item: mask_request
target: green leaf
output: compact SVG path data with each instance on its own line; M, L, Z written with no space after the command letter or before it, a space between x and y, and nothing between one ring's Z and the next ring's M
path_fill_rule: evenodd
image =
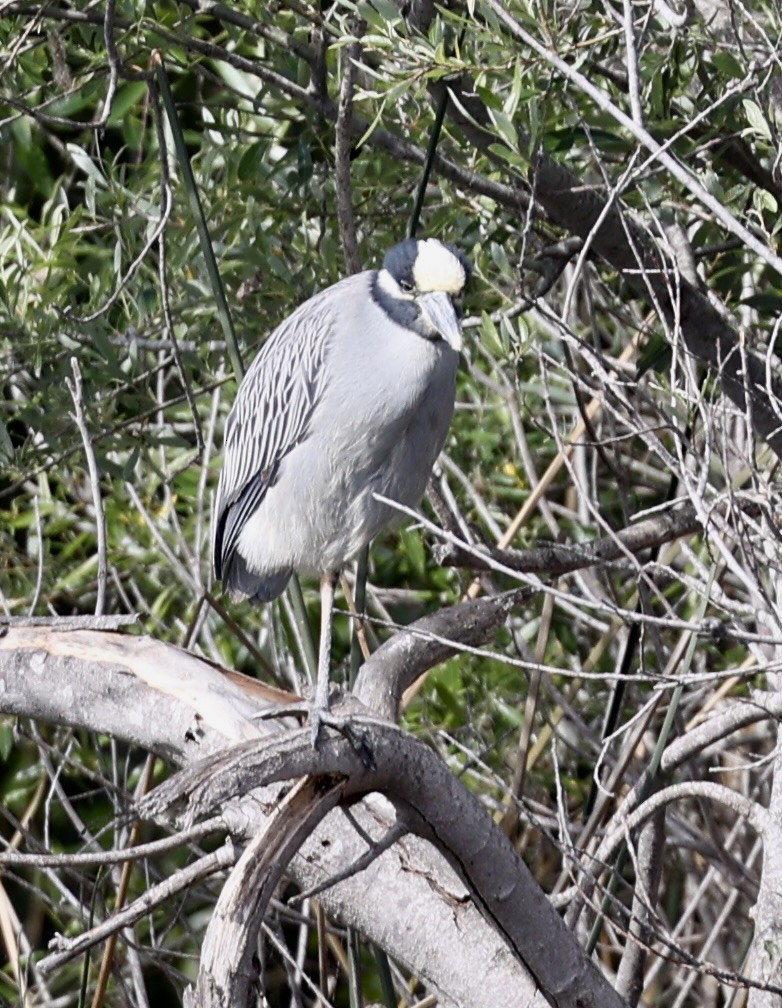
M755 187L752 195L753 205L760 213L767 212L771 214L776 215L778 211L778 206L776 198L769 192L763 188Z
M501 100L490 87L484 86L476 86L476 92L483 103L490 110L502 110L502 104Z
M489 144L488 150L502 159L512 166L525 171L529 166L529 161L518 152L518 151L497 143Z
M107 188L107 183L106 177L87 152L76 144L68 141L66 148L74 163L87 177L90 180L101 188Z
M755 309L762 314L772 317L777 317L782 315L782 295L767 293L758 293L742 299L741 303L749 306Z
M401 543L409 559L411 566L418 577L422 580L426 580L426 572L427 556L420 533L416 530L408 528L404 528L400 534Z
M491 706L507 723L517 729L520 729L524 720L522 706L510 704L505 701L499 696L492 696L490 700Z
M730 52L724 51L720 51L713 54L712 59L712 63L723 75L739 79L743 78L745 74L740 64Z
M490 110L490 115L499 135L506 143L511 150L518 151L518 139L517 132L510 118L504 111L498 109L496 110Z
M130 109L141 101L147 94L147 84L143 81L132 81L119 88L115 96L108 121L108 125L115 125L123 121Z
M636 368L636 380L640 379L644 374L651 370L662 374L671 363L671 347L659 333L654 333L649 338L638 360Z
M53 590L57 593L79 588L84 586L84 583L93 578L97 567L97 555L93 555L80 563L61 578L56 583Z
M481 338L491 352L496 355L505 355L508 351L508 346L504 343L494 322L488 312L481 312Z
M8 718L3 718L0 722L0 760L6 762L14 746L14 733L12 721Z
M370 0L372 2L358 3L358 13L366 22L385 34L401 20L399 11L390 0Z
M520 59L516 59L514 66L514 73L511 88L507 98L503 104L503 112L512 119L517 112L522 95L522 63ZM532 92L527 91L527 97L531 96Z
M750 99L745 98L742 103L752 132L762 137L769 142L771 142L771 132L766 118L757 103Z

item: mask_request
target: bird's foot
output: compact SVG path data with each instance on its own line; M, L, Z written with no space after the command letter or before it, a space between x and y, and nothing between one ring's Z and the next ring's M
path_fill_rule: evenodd
M313 702L309 708L309 722L311 742L314 749L317 751L319 747L319 743L323 727L330 724L332 717L327 706L324 708Z
M324 738L324 729L330 728L342 735L350 745L366 770L374 770L376 766L372 750L365 732L358 727L350 714L336 714L330 710L329 706L322 707L316 702L301 701L296 703L270 708L253 716L260 720L268 720L286 717L297 717L301 722L308 721L313 749L318 753Z
M321 708L314 704L310 709L309 720L312 743L314 750L319 751L319 745L323 737L323 728L330 728L342 735L358 757L366 770L376 770L376 764L372 750L365 732L358 728L351 716L336 715L327 708Z

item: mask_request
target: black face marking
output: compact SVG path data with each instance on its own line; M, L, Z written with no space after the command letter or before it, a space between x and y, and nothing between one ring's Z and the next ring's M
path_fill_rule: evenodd
M420 308L415 301L395 297L379 284L377 271L374 272L371 284L371 294L373 299L394 322L401 326L418 332L422 335L427 335L422 329L422 320Z
M379 283L378 270L374 273L371 283L371 296L393 322L431 340L442 339L441 334L433 330L429 321L423 314L415 298L420 293L416 285L414 268L421 244L415 239L407 239L390 248L384 259L383 268L397 284L402 294L397 295ZM440 243L457 259L464 269L465 287L470 278L471 269L467 259L460 250L446 243ZM451 298L458 317L461 316L460 306L461 294Z
M414 287L413 267L418 253L418 242L414 239L406 239L389 250L385 257L383 266L404 290L408 286L412 291Z

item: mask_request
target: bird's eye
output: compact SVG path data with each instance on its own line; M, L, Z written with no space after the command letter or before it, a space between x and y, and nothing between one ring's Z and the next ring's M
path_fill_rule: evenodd
M404 293L413 293L414 289L414 284L408 281L402 280L398 282L401 289Z

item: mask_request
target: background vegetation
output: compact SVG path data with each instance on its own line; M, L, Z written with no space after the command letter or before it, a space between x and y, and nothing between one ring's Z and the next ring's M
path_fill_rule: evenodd
M460 246L474 264L456 416L425 515L465 543L523 549L609 538L638 520L690 517L689 525L568 573L539 553L539 566L483 573L480 590L489 593L527 582L531 591L489 648L452 659L434 671L407 708L405 727L428 740L484 801L628 1000L661 1006L760 1005L779 994L782 919L774 908L774 849L781 852L776 711L782 641L778 457L780 409L726 398L725 374L755 358L767 390L751 380L764 403L779 371L779 12L774 4L696 3L679 12L663 3L454 3L443 9L349 2L40 4L0 3L0 461L0 601L7 616L138 612L143 631L254 675L262 654L277 684L298 691L306 678L289 601L255 610L222 597L209 570L209 522L223 424L235 390L229 331L205 263L184 162L160 88L170 87L244 363L292 307L351 267L351 226L362 266L373 267L406 232L445 83L451 90L419 229ZM101 737L8 718L0 722L3 842L67 852L123 842L120 813L143 778L146 756ZM111 910L117 880L101 871L9 871L0 881L1 1001L70 1004L95 988L95 962L87 960L32 988L25 956ZM475 580L469 555L452 553L447 567L431 528L411 527L374 543L366 604L379 634L459 600ZM174 1005L193 970L214 887L211 883L159 911L116 960L105 1003ZM624 795L679 744L648 788L676 783L683 788L612 874L592 861ZM288 993L312 950L305 925L282 909L268 932L269 1004L312 1004L310 992ZM637 270L620 270L583 207L626 208L620 235L638 258ZM131 875L131 896L181 864L182 852L149 862ZM692 348L697 327L713 348L728 331L735 341L724 368L710 366ZM662 304L642 241L669 258L670 305ZM542 171L555 164L580 183L546 203ZM348 666L348 620L338 618L335 659ZM696 736L704 715L723 711L725 732ZM377 976L366 969L366 996L379 997ZM304 585L314 626L317 592ZM348 1003L341 973L333 1003ZM736 720L750 698L758 715ZM721 783L709 795L689 784Z

